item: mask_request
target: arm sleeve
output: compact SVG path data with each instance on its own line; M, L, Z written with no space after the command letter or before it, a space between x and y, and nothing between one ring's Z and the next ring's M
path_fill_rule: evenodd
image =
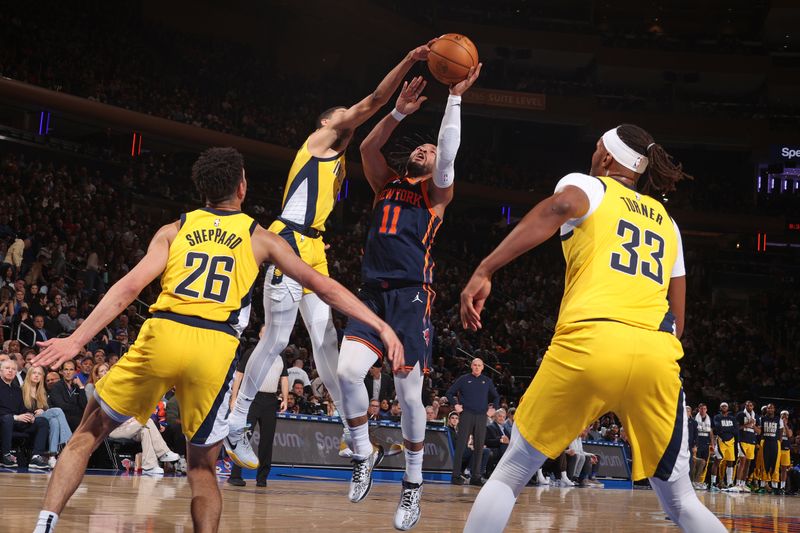
M455 396L458 392L460 388L461 378L458 378L450 387L447 391L445 395L448 399L450 405L455 406L457 402L456 401Z
M452 186L454 179L454 164L457 152L460 145L460 124L461 96L450 95L447 101L445 111L439 131L435 166L433 176L433 182L436 187L445 188Z
M676 234L677 242L677 253L675 263L674 263L671 275L672 278L684 276L686 275L683 250L682 244L682 240L680 231L677 225L673 219L673 223Z
M605 184L598 178L584 174L578 173L572 173L561 178L554 189L554 193L560 192L568 186L574 186L580 189L586 194L589 200L589 208L586 214L579 218L571 219L564 225L573 228L579 225L595 211L599 206L605 194Z
M497 410L500 406L500 397L492 381L489 382L490 386L490 393L492 400L492 404Z

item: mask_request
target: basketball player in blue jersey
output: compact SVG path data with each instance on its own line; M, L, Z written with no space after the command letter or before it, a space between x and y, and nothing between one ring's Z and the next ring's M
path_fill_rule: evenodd
M326 110L318 118L316 127L298 151L289 173L284 193L281 215L267 229L282 238L303 261L321 274L327 276L328 269L324 243L322 237L327 219L332 210L345 174L345 151L356 129L387 103L411 67L418 61L426 60L433 40L409 52L403 60L391 70L370 95L351 107L340 106ZM329 306L309 287L304 285L274 264L266 271L264 293L266 332L254 350L247 364L240 391L229 419L230 433L225 442L226 451L239 466L257 469L258 460L245 429L247 414L260 385L274 361L287 345L299 310L309 334L316 368L336 407L341 410L341 395L336 376L338 360L337 336Z
M393 523L398 530L410 530L419 520L426 415L422 399L423 378L431 366L433 331L430 314L435 294L432 288L434 263L430 253L436 233L441 225L446 207L453 198L454 162L460 142L460 118L461 96L478 78L481 66L477 66L464 81L451 86L436 145L424 144L414 149L407 160L404 175L398 176L389 166L380 151L404 116L416 112L426 97L420 95L426 83L420 76L404 85L394 110L377 124L360 146L364 172L376 196L362 263L362 284L359 297L396 330L405 348L405 366L400 373L395 368L394 383L402 411L401 424L406 465L400 500ZM363 382L367 371L385 356L385 347L377 336L358 320L350 320L345 330L338 370L339 383L343 397L342 412L352 435L354 468L348 497L354 503L363 500L371 489L373 468L383 459L383 449L373 446L369 438L367 413L369 398Z
M461 316L463 327L474 330L481 328L481 312L491 290L492 275L507 263L559 233L566 262L565 290L553 339L532 382L517 408L512 437L503 457L475 501L464 531L470 533L490 533L504 530L520 491L547 459L559 456L573 437L600 415L611 410L620 416L632 451L632 475L635 480L648 478L668 517L686 532L713 533L727 531L720 522L698 499L690 483L686 412L678 362L684 354L680 344L685 312L685 272L679 229L660 202L646 193L652 190L661 194L673 190L686 173L650 135L638 126L623 124L604 133L592 156L590 174L571 173L560 180L553 195L536 205L490 255L481 262L461 295Z
M378 331L392 358L402 366L402 345L393 331L355 296L329 277L323 276L299 259L284 240L263 228L240 210L247 188L242 156L232 148L212 148L203 153L192 168L192 177L207 206L182 215L180 220L162 227L154 237L144 258L125 276L114 284L82 325L68 337L38 343L42 349L34 363L56 367L71 358L156 278L161 277L162 291L150 310L154 315L144 323L135 344L96 385L79 426L68 443L50 480L35 533L51 533L66 503L79 485L91 454L113 429L133 416L143 425L165 392L174 386L181 408L182 427L187 441L188 477L192 493L191 514L196 532L212 532L218 529L222 503L216 477L216 462L228 430L227 409L239 335L249 320L249 296L261 263L268 260L309 288L314 289L324 301Z

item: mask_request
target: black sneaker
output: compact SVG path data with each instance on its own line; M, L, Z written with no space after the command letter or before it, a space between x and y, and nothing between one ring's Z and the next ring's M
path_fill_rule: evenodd
M49 462L45 458L40 455L33 455L29 463L29 468L33 469L44 470L48 470L50 467Z
M0 466L7 468L14 468L18 466L17 459L14 455L10 453L5 453L0 460Z
M474 486L482 486L485 484L485 480L482 478L471 478L469 482L469 485Z
M451 476L451 484L456 485L464 485L465 481L464 479L461 475Z
M227 483L233 486L241 487L246 486L246 482L241 478L228 477Z
M267 486L267 482L263 480L257 480L256 483L256 487L258 487L262 488Z

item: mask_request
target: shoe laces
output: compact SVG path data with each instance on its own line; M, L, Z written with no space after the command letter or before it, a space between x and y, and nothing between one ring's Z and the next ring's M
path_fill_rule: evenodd
M404 488L402 492L401 499L400 507L404 509L410 509L414 507L418 504L420 497L420 487L414 487L412 488Z
M353 476L353 483L359 484L363 482L366 477L368 473L368 459L358 460L354 459L351 461L354 465Z

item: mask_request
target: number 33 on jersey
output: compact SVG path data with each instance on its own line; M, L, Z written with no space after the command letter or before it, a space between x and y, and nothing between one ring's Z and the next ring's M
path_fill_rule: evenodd
M558 182L556 192L570 185L577 187L584 191L589 199L589 211L581 218L568 221L561 229L562 246L566 261L565 291L558 322L559 326L584 321L600 319L611 320L651 330L673 331L674 320L669 312L667 294L670 278L685 275L680 232L662 204L654 198L641 194L608 177L596 177L580 174L570 174Z
M252 250L251 237L257 223L250 217L238 211L228 211L209 208L201 208L181 216L181 227L170 247L167 265L161 279L162 293L149 310L153 313L159 311L203 318L233 329L238 335L248 325L250 308L250 292L259 267L256 263Z

